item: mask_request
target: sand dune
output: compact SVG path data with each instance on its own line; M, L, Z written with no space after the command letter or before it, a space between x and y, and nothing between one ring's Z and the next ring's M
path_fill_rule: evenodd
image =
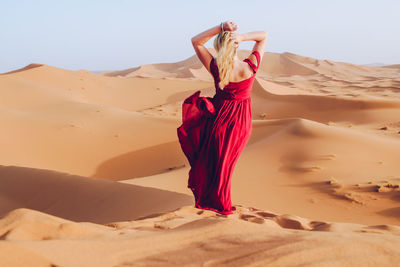
M11 255L16 254L24 255L26 247L35 257L31 260L26 257L23 263L40 262L39 267L49 263L59 266L84 265L108 266L132 265L187 265L195 262L199 264L214 265L272 264L276 265L309 264L316 262L320 265L346 265L355 263L360 264L392 265L399 261L400 227L391 225L369 225L316 221L289 214L279 214L250 207L239 206L236 212L229 217L211 212L197 209L192 206L183 206L173 211L150 215L140 220L115 222L102 225L84 222L78 223L62 219L40 212L24 208L13 210L0 220L0 231L3 241L3 251L7 250ZM99 257L87 257L88 247L75 245L85 240L90 243L90 255L103 255ZM1 257L0 264L13 263L8 257ZM40 244L37 240L46 240L45 243L51 242L51 251L44 243ZM72 253L74 257L67 257L65 251ZM191 251L183 258L182 251ZM152 249L146 249L150 243ZM383 249L386 253L378 253Z
M0 75L0 85L2 89L1 94L0 103L2 107L6 107L24 109L32 107L39 107L42 105L48 105L60 102L75 102L89 104L97 106L109 107L132 111L167 103L181 99L181 98L174 95L187 91L192 91L209 87L209 82L181 80L149 79L138 78L126 79L106 77L83 70L79 71L71 71L43 64L33 68L28 66L24 68L4 74Z
M11 166L0 166L0 197L1 201L0 208L0 216L14 209L21 208L33 209L70 220L78 221L88 221L96 223L106 223L118 220L132 220L151 213L167 211L193 202L192 198L186 195L169 191L120 183L102 179L98 180L49 170Z
M0 235L2 240L6 240L10 241L17 240L38 240L36 241L55 239L83 239L97 236L106 231L112 230L110 228L97 224L86 222L79 223L67 220L31 209L23 208L18 208L6 214L2 220L0 221L1 225L0 227L1 231Z
M400 148L398 139L375 135L351 128L324 124L301 118L289 118L253 122L252 136L247 147L243 153L232 178L232 200L234 204L242 204L267 209L305 216L312 219L362 223L376 223L383 222L393 224L398 224L397 212L399 188L395 188L389 192L381 193L374 190L386 180L395 184L400 185L399 169L398 164L400 156L397 152ZM167 190L178 189L180 193L185 193L187 189L180 185L187 182L188 168L175 170L168 174L162 174L142 178L123 181L132 184L154 187ZM333 186L328 182L333 178L339 181L340 187ZM361 186L368 183L369 191ZM376 215L371 217L371 211Z
M177 121L166 118L151 118L140 113L142 109L175 102L183 98L186 94L209 86L209 83L184 81L165 81L158 79L130 79L110 78L80 71L75 72L44 65L36 68L0 76L0 104L2 127L0 135L0 147L9 153L0 153L0 159L2 164L49 169L80 175L114 179L124 179L155 174L166 170L170 167L182 164L184 157L177 149L178 145L175 132ZM145 154L158 150L160 155L167 148L173 148L174 154L166 161L149 162ZM128 161L136 160L136 165L129 166ZM167 134L160 136L158 129L162 129ZM115 164L114 158L118 158L121 164ZM113 175L108 175L111 170Z
M387 65L383 67L388 68L400 69L400 64L395 64L393 65Z
M179 265L197 263L207 265L331 265L396 265L399 259L399 244L400 142L400 71L396 66L372 67L312 58L289 53L266 53L254 83L252 95L253 130L251 138L236 166L232 181L232 202L239 210L228 217L193 207L193 197L187 185L189 167L177 141L176 128L181 124L181 106L184 99L199 89L202 96L214 96L215 90L211 77L195 55L179 62L143 65L124 70L95 74L84 70L72 71L37 63L0 75L0 148L0 266L80 266ZM239 57L244 59L251 51L239 50ZM192 251L182 258L181 250Z
M210 76L196 56L193 56L185 60L173 63L162 63L146 65L141 66L119 71L105 72L99 74L110 77L135 77L172 78L184 78L188 79L193 78L197 78L201 77L207 80L212 81ZM192 70L197 70L201 72L197 76L193 75Z
M258 72L257 77L294 89L305 94L309 93L321 95L358 97L399 98L400 86L400 71L397 65L378 67L351 64L343 62L337 62L330 60L325 60L306 57L286 52L281 54L277 53L267 52L264 56ZM202 66L196 55L187 59L174 63L165 63L145 65L125 70L110 72L103 72L101 75L115 77L141 77L186 79L197 80L212 81L211 75ZM250 52L249 50L238 50L238 57L242 59L246 58ZM215 54L214 50L210 49L211 53Z

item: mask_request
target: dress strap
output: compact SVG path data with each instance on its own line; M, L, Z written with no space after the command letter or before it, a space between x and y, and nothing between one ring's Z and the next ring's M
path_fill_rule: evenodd
M248 58L247 57L244 61L248 63L252 69L254 73L256 73L260 64L260 55L258 51L254 51L250 54L254 54L256 58L257 62L257 65L256 65Z

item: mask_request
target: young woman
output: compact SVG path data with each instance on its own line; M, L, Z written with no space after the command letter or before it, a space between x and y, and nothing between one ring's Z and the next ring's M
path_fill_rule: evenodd
M189 161L191 168L189 172L188 185L194 195L196 208L211 210L225 215L232 214L235 209L231 202L231 177L237 161L249 139L252 131L251 101L250 96L255 76L261 62L266 45L267 35L265 31L259 31L241 34L235 32L238 27L233 21L227 21L211 28L195 36L191 40L195 51L198 57L207 70L213 76L216 92L213 97L199 97L199 90L184 100L182 108L182 124L177 130L178 138L183 151ZM256 42L248 58L241 60L237 57L237 48L241 42L251 40ZM215 59L204 45L213 35L217 35L213 43L216 54Z

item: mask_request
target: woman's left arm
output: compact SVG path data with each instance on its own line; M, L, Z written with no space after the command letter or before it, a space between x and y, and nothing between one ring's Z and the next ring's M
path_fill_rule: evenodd
M207 70L207 71L211 73L210 66L212 55L204 45L209 39L218 34L222 31L221 26L217 25L191 38L191 41L195 51L198 57ZM223 23L223 29L226 31L233 31L237 29L237 25L233 22L232 21L228 21Z

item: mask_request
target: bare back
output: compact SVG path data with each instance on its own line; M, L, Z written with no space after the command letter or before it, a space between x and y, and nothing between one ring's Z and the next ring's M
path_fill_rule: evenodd
M234 67L229 80L231 82L235 82L235 83L243 81L251 78L254 74L254 72L251 66L244 60L235 60L234 65ZM258 65L257 59L255 55L253 53L246 59L249 59L254 65Z

